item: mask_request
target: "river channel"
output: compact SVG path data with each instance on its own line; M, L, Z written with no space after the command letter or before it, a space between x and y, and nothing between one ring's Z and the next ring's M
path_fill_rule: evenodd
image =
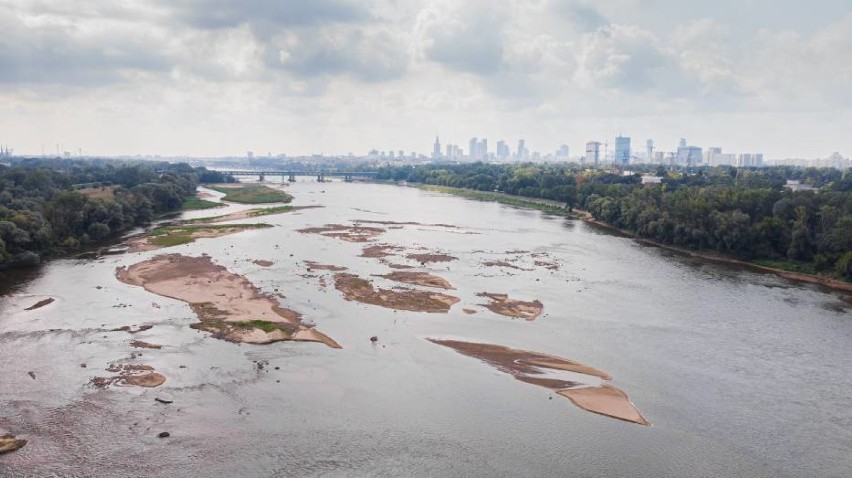
M3 285L0 309L0 430L28 440L24 448L0 457L0 476L513 476L852 476L852 302L849 295L760 273L682 256L615 235L580 221L507 206L392 185L301 182L285 186L297 205L323 206L255 219L273 226L154 251L52 261ZM114 270L166 253L211 257L212 261L242 276L340 344L339 350L319 343L286 341L263 345L231 343L188 326L199 320L187 304L117 281ZM559 356L606 371L652 425L644 426L584 411L553 391L518 380L484 362L432 342L428 338L487 343ZM458 301L447 313L412 312L345 300L328 271L309 270L304 261L341 266L388 289L396 285L375 275L391 273L390 263L405 264L448 280ZM167 378L160 387L95 387L89 382L116 361L149 365ZM507 317L487 310L483 291L543 304L543 314L534 320ZM370 243L350 242L298 229L361 221L386 230ZM422 264L403 257L361 258L362 248L374 243L400 246L407 251L448 254L457 260ZM154 326L135 335L111 329L143 325ZM159 344L161 349L132 348L130 339ZM23 310L46 297L55 301L36 310ZM210 210L187 213L187 218L211 215ZM235 204L212 215L246 209Z

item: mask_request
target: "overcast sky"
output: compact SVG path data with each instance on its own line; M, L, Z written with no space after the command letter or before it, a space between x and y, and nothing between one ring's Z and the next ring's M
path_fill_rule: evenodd
M258 154L365 154L369 149L429 152L435 136L466 148L469 137L488 137L491 148L501 138L513 147L523 137L531 150L551 152L564 142L576 156L589 140L610 141L619 133L632 137L634 149L653 137L659 150L673 150L680 136L699 146L721 146L728 152L764 152L769 157L823 157L835 150L852 157L852 0L471 0L233 0L95 0L0 0L0 140L22 153L54 152L57 144L83 154L242 155L249 149Z

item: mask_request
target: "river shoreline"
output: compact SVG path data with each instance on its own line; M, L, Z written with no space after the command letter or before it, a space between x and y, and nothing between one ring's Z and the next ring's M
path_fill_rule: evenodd
M785 270L708 252L702 252L667 244L641 237L634 233L593 218L588 211L576 208L568 211L556 201L491 192L475 191L467 189L406 183L405 186L437 192L442 192L470 199L500 203L520 207L542 210L548 213L559 214L597 226L633 239L642 244L657 247L691 257L724 264L744 267L757 271L772 273L786 279L794 281L815 284L834 290L852 293L852 283L829 277ZM553 210L562 209L561 213Z

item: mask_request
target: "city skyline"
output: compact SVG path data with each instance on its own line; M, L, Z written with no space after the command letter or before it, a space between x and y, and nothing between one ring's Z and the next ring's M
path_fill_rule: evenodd
M852 17L847 0L825 0L818 9L800 2L759 0L698 5L669 0L499 2L469 1L358 2L342 0L275 2L150 2L146 4L56 1L28 2L0 0L0 23L7 34L0 38L0 98L7 110L0 120L0 141L20 154L34 155L59 149L93 155L238 156L249 150L293 155L366 153L373 147L426 153L432 149L422 140L438 132L462 146L473 136L515 141L524 137L533 151L552 152L567 144L576 157L587 142L605 140L620 132L633 138L636 150L646 137L662 147L687 136L696 144L736 151L760 151L770 158L819 158L836 151L852 157L852 74Z

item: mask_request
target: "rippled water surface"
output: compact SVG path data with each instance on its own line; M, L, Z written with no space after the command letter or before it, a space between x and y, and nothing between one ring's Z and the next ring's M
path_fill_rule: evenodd
M849 296L767 275L686 258L603 232L584 223L531 211L386 185L298 182L288 187L297 204L326 206L259 219L276 226L152 252L107 256L97 260L58 260L3 285L0 312L0 429L30 440L26 448L0 457L0 476L286 476L291 475L652 476L852 476L852 312ZM230 344L188 327L197 320L187 305L117 281L113 271L163 252L206 254L270 294L283 293L282 305L298 311L344 347L336 351L321 344L282 342L264 346ZM305 260L346 266L363 277L391 271L376 259L358 257L363 245L295 232L300 228L358 219L452 224L460 229L411 225L387 231L378 242L450 253L460 260L421 268L450 280L460 301L447 315L405 312L345 301L332 284L323 288L303 264ZM585 412L549 390L520 382L484 363L424 340L429 336L490 343L562 356L609 372L653 425L645 427ZM149 364L168 378L160 388L93 388L87 382L115 360ZM533 322L507 318L483 309L479 292L507 293L513 298L542 301L545 313ZM561 268L526 267L522 270L483 266L483 262L505 260L513 249L544 253ZM107 330L133 324L154 326L135 335ZM131 338L164 345L161 350L131 349ZM22 310L47 296L56 302L35 311ZM259 258L275 262L267 269L251 262ZM175 400L169 406L153 401L156 396ZM392 287L392 282L372 277L377 286ZM269 361L261 370L254 361Z

